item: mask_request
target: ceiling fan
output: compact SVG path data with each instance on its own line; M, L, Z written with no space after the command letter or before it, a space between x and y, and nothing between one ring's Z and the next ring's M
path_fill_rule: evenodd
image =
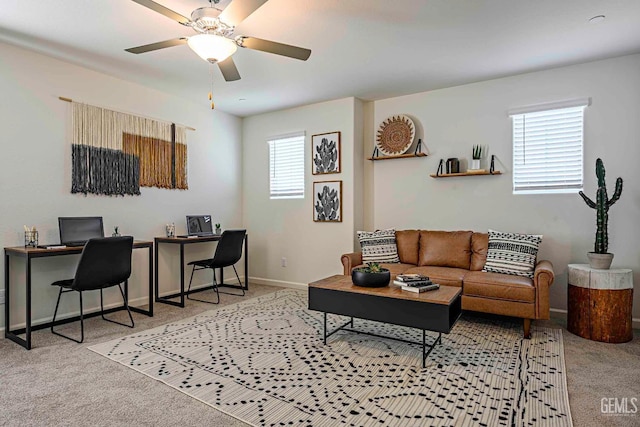
M205 60L213 64L217 63L226 81L240 80L240 76L232 57L238 47L246 48L275 54L305 61L310 57L311 50L299 47L253 37L238 35L234 36L235 26L245 19L268 0L233 0L223 11L213 6L221 0L209 0L211 6L195 9L191 14L191 19L153 1L149 0L131 0L137 3L195 30L199 34L189 37L181 37L151 44L125 49L127 52L138 54L175 46L186 44L197 54Z

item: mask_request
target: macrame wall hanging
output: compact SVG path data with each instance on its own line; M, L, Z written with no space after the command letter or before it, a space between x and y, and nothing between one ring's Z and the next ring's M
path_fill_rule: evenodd
M140 187L154 187L170 189L188 189L187 178L187 152L185 127L75 102L71 102L72 106L72 193L111 195L140 195Z

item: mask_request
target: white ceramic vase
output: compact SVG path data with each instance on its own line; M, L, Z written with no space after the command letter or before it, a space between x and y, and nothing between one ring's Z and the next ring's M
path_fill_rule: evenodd
M471 165L470 169L474 169L475 170L480 169L480 159L472 159L471 161Z

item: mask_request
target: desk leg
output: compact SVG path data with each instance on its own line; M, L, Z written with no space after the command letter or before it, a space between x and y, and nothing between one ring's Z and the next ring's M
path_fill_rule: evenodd
M248 251L248 235L245 235L244 246L244 255L245 257L244 261L245 277L244 289L248 291L248 279L249 275L248 264L248 256L249 258Z
M184 308L185 306L185 296L184 269L184 244L181 243L180 246L180 307Z
M148 261L149 265L148 272L149 276L148 289L148 316L153 318L154 289L154 281L153 277L154 271L153 263L154 259L154 249L153 245L148 248L149 252Z
M154 241L154 261L155 259L154 266L154 297L156 302L161 302L159 298L160 298L159 293L159 281L158 268L159 270L158 263L158 254L159 252L158 247L159 245L157 241L158 240Z
M4 263L5 281L4 285L5 293L5 338L9 338L10 322L10 289L9 282L10 274L9 269L10 261L8 253L5 252Z
M27 255L26 262L26 320L26 329L25 327L26 335L26 346L27 350L30 350L32 346L31 337L31 298L31 289L32 285L31 280L31 258Z
M146 310L139 307L129 306L130 311L146 315L153 318L154 289L154 285L155 283L156 294L157 296L157 289L158 285L157 278L157 268L156 271L156 280L154 283L154 270L153 265L154 255L154 245L148 245L150 246L145 246L148 250L148 272L149 276L148 281L148 307ZM126 296L128 302L128 286L124 286L127 290ZM157 256L156 258L156 266L157 264Z
M13 341L28 350L31 350L31 337L30 339L31 326L30 281L30 259L27 257L26 261L28 265L27 268L27 310L26 327L25 331L27 331L26 340L17 335L20 330L12 331L10 329L10 267L10 257L5 251L5 338L9 339Z
M158 263L159 255L159 242L155 240L154 250L155 248L155 273L154 277L155 289L155 302L176 306L184 308L185 306L184 272L184 243L180 242L179 244L180 260L180 292L164 296L160 296L159 287L159 261ZM179 297L180 297L180 302L172 301L172 299Z

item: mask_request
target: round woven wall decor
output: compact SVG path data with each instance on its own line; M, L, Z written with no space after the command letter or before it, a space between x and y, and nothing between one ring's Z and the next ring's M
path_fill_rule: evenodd
M402 115L396 115L388 118L382 122L377 132L376 145L380 152L388 156L402 154L408 150L414 140L415 134L415 127L413 122L409 117Z

